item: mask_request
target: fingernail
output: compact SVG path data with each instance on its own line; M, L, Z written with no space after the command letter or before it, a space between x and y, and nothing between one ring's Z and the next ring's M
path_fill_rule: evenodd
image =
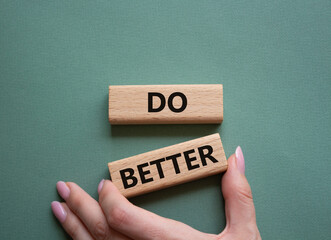
M104 183L104 179L102 179L99 184L98 187L98 192L99 194L102 188Z
M242 150L240 146L239 145L236 149L235 154L237 162L237 166L239 170L242 174L245 174L245 162Z
M70 194L70 190L66 184L65 182L61 181L59 181L59 183L58 181L56 185L57 189L57 190L60 196L65 200L67 200Z
M51 206L53 213L60 222L63 223L65 221L67 214L67 213L62 206L60 202L54 201L51 204Z

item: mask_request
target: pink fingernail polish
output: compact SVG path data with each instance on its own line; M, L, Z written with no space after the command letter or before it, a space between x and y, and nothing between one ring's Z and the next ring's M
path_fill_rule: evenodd
M65 200L67 200L70 194L70 190L66 184L65 182L61 181L59 181L59 183L58 181L56 185L57 189L57 190L61 197Z
M242 174L245 174L245 162L242 150L240 146L239 145L236 149L235 154L237 162L237 166L239 170Z
M104 179L102 179L99 184L98 187L98 192L99 194L102 188L104 183Z
M67 213L62 206L60 202L54 201L51 204L51 206L53 213L60 222L63 223L65 221L67 214Z

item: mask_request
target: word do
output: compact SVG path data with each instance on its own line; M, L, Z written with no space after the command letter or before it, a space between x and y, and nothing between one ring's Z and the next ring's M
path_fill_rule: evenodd
M183 93L179 92L175 92L171 94L168 99L168 106L171 111L177 113L181 112L185 110L187 106L187 99L185 95ZM156 92L149 92L148 95L148 112L159 112L163 110L165 108L166 104L166 99L164 95L160 93ZM175 108L173 104L173 101L175 97L180 97L182 101L182 105L178 108ZM153 101L154 97L156 97L160 99L160 106L156 108L153 108Z

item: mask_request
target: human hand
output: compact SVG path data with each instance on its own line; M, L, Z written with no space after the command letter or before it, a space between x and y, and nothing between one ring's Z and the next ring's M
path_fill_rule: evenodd
M226 225L225 229L218 235L205 233L198 231L183 223L162 217L131 204L118 190L109 180L102 180L98 186L99 198L99 202L96 201L77 185L71 182L57 182L57 189L60 195L66 202L60 203L55 201L51 204L53 212L60 222L65 230L73 239L104 240L130 240L128 239L141 240L159 239L166 240L174 239L178 240L187 239L193 240L204 239L217 240L240 239L249 239L256 240L261 238L256 222L255 210L251 190L249 185L245 176L245 164L243 155L240 147L238 147L235 152L228 160L228 169L222 179L222 190L225 201Z

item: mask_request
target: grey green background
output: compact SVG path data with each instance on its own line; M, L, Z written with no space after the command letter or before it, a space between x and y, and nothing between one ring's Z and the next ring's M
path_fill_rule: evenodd
M52 200L60 200L55 188L56 181L60 180L76 182L97 199L97 185L102 178L108 178L107 162L210 134L220 132L227 158L233 153L237 145L241 145L245 155L247 177L252 187L256 209L258 226L264 239L331 239L330 177L331 133L331 92L330 1L75 1L6 1L0 0L0 104L1 216L0 221L1 239L62 239L68 237L51 213L50 204ZM108 85L113 84L187 84L224 83L224 122L220 125L180 125L124 126L111 127L107 119ZM163 216L182 221L203 232L219 233L225 227L224 204L220 187L220 175L131 199L133 203Z

